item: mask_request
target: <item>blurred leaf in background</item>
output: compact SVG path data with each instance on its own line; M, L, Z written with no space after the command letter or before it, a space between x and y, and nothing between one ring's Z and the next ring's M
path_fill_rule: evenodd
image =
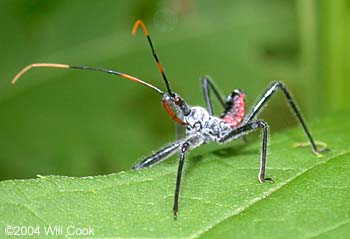
M35 69L30 71L13 87L9 83L14 74L27 64L35 62L51 62L93 66L113 69L131 74L164 89L164 87L143 34L132 37L129 32L136 19L142 18L148 27L160 58L173 88L193 105L204 105L199 78L205 75L211 75L226 95L235 88L244 89L248 95L248 105L252 104L272 80L284 80L294 95L308 121L329 111L349 108L349 0L331 1L286 1L282 0L260 1L208 1L159 0L149 1L79 0L75 1L3 0L0 4L1 31L0 44L0 113L0 179L31 178L38 174L56 174L74 176L106 174L129 168L143 156L175 138L174 125L161 108L159 96L148 89L120 78L100 73L57 69ZM296 123L282 96L275 96L261 117L269 122L272 130L278 130ZM194 155L210 150L210 146L194 151Z

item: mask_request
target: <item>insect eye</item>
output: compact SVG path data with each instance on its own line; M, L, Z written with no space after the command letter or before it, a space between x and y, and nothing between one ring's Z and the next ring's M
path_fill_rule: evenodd
M175 104L178 105L179 105L181 101L179 97L176 97L174 101Z

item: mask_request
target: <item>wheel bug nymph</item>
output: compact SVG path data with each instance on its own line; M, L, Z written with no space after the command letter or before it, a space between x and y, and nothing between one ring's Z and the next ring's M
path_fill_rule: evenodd
M285 86L282 82L273 82L258 101L246 115L245 106L245 93L240 90L235 90L229 94L225 101L208 76L202 78L202 88L206 104L206 108L188 105L185 100L176 93L172 91L164 70L156 53L146 26L141 20L137 20L132 29L132 34L135 34L138 28L141 27L147 39L160 72L166 87L166 92L140 79L130 75L116 71L107 69L84 66L75 66L66 64L46 63L37 63L31 64L22 69L12 80L13 85L26 71L32 68L39 67L44 67L74 69L97 71L119 76L151 88L162 96L161 103L165 110L169 115L171 119L177 123L178 129L185 126L186 134L184 137L178 137L178 140L169 144L133 167L136 170L152 166L168 158L176 153L180 154L178 165L174 199L173 210L174 219L177 218L179 199L179 195L183 166L186 155L190 150L212 141L222 144L226 143L244 136L256 130L261 130L262 140L259 171L258 176L259 182L273 182L273 179L265 177L265 171L268 134L268 124L261 120L256 120L256 118L272 95L279 89L282 91L308 139L310 143L312 151L317 154L327 149L318 149L294 100ZM223 112L220 117L214 116L210 92L213 92L216 97L223 108ZM181 135L181 130L177 130L179 135Z

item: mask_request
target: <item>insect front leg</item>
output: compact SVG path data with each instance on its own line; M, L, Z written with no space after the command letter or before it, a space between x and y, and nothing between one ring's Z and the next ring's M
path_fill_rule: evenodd
M152 155L146 158L142 161L136 165L131 168L137 170L151 166L164 160L168 158L180 150L181 144L184 142L180 140L179 141L173 142L161 149L159 151Z
M180 157L178 167L176 182L175 192L174 197L174 203L173 208L174 218L176 221L177 217L178 208L179 194L180 189L182 174L183 166L186 154L190 146L188 142L186 142L181 146Z
M226 143L238 138L242 137L260 128L262 131L262 143L261 150L260 165L258 177L259 182L264 182L268 181L272 182L274 181L270 178L265 178L265 173L266 161L267 153L266 155L267 149L267 148L268 126L266 122L262 121L257 121L251 122L234 129L224 136L218 141L221 143Z
M183 142L180 147L180 154L178 168L176 182L174 198L173 211L174 218L176 221L179 207L179 195L182 176L183 167L186 155L188 151L193 149L199 146L204 143L203 136L200 134L194 134L196 135L191 135L186 138Z
M288 102L293 111L302 127L307 137L310 142L312 151L316 154L318 154L321 152L329 150L325 148L321 149L318 149L310 132L307 127L305 122L295 102L290 93L282 82L277 81L277 82L272 83L268 89L266 91L258 102L254 105L249 114L245 117L244 121L245 123L249 122L260 113L263 107L267 102L272 95L279 89L281 89L287 99Z

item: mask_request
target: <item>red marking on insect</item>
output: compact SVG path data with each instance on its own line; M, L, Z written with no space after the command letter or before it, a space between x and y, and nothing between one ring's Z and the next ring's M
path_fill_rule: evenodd
M186 125L187 124L176 116L176 115L169 105L166 101L162 101L162 105L171 118L173 120L178 123L182 125Z
M232 102L232 106L230 110L229 108L222 118L223 121L227 123L233 128L237 127L242 121L244 117L245 111L245 93L241 92L237 93L234 93L233 97L230 99Z

